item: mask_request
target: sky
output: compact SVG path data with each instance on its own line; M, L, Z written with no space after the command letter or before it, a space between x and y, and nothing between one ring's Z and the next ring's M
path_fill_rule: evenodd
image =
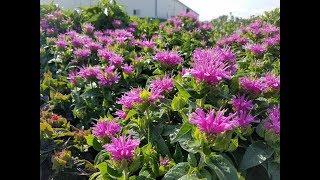
M244 18L249 17L252 15L258 15L263 14L264 10L265 11L271 10L275 8L280 7L280 0L179 0L182 2L186 5L188 6L199 14L199 19L203 21L206 20L212 20L210 19L216 18L222 15L229 15L230 11L235 16Z

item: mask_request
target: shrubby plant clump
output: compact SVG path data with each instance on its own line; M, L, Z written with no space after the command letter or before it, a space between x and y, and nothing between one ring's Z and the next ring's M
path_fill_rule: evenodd
M40 34L41 51L40 138L41 179L162 179L166 180L183 179L233 180L238 179L279 179L280 155L280 65L280 47L279 8L269 12L262 16L245 19L223 16L210 22L201 22L194 13L182 13L165 21L128 17L118 4L103 0L99 5L77 11L65 11L51 4L41 6Z

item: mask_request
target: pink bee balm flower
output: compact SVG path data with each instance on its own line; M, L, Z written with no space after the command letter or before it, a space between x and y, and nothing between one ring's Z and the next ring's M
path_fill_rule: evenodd
M102 45L98 43L92 42L89 43L84 46L90 49L90 50L96 52L100 49L102 49Z
M272 107L272 108L268 110L268 115L269 115L267 120L264 125L266 129L277 134L280 134L280 106L276 106Z
M124 60L123 57L122 57L114 52L111 51L106 49L102 49L98 50L98 56L102 58L102 59L107 61L111 64L110 65L118 66L121 65Z
M164 51L162 52L158 52L154 57L154 59L162 64L166 65L171 66L177 65L181 63L183 59L182 58L178 53L169 51Z
M267 74L266 76L262 78L264 82L266 85L267 89L272 90L279 90L280 88L280 77L278 76L276 76L272 74Z
M248 44L244 46L245 48L246 49L247 49L251 52L256 55L262 54L267 50L265 46L262 44Z
M251 122L256 122L254 118L249 112L243 111L239 111L236 113L236 117L234 119L235 123L236 121L237 126L244 127L248 126Z
M125 93L117 102L117 103L122 105L125 108L130 109L136 104L142 103L143 101L140 96L140 94L142 91L142 89L140 88L135 88L130 91Z
M160 155L159 162L161 163L158 163L162 166L168 166L170 163L170 159L167 157L161 157Z
M203 30L208 31L212 30L213 26L211 22L205 21L203 22L199 22L197 26L198 26L199 29Z
M264 43L264 45L269 47L270 46L274 46L279 44L280 42L280 36L278 33L276 36L264 39L263 45Z
M111 121L99 121L93 128L92 132L94 136L98 137L99 138L103 138L107 137L111 138L112 137L119 132L120 132L121 128L121 127L118 123Z
M77 49L74 51L74 55L77 59L81 59L88 58L91 54L91 50L89 49Z
M125 119L127 116L126 112L125 112L121 110L117 110L115 113L116 116L121 119Z
M218 111L212 110L208 113L207 114L201 109L197 108L190 116L189 120L191 124L195 124L200 130L200 131L204 132L208 134L218 134L231 130L235 128L236 124L233 120L233 118L234 114L230 114L229 116L224 116L224 114L226 110Z
M87 34L89 34L93 33L94 29L95 29L93 25L90 23L87 23L83 24L83 32Z
M67 47L67 43L63 40L60 40L56 41L56 43L57 47L61 49L65 49Z
M261 79L255 79L248 77L243 77L239 79L240 85L244 90L255 93L256 94L262 93L265 89L266 88L265 85Z
M134 71L134 69L132 65L124 64L122 67L122 69L124 73L129 75L133 73Z
M92 66L94 67L88 66L90 67L85 67L81 68L79 72L78 71L78 76L80 76L80 77L85 79L94 78L99 74L100 74L100 70L101 71L99 66Z
M112 57L116 55L114 52L106 49L99 49L98 52L98 56L102 58L102 59L107 61Z
M134 155L134 153L135 149L139 146L140 142L140 141L136 139L132 139L129 137L122 136L118 138L112 138L112 142L111 144L107 144L102 147L104 147L106 151L110 153L112 158L113 159L117 161L127 160L130 161Z
M191 64L192 67L190 71L191 75L197 80L199 81L203 81L209 84L215 85L219 83L224 79L230 79L234 69L229 68L229 63L234 63L229 54L223 53L222 49L198 49L194 51L192 59L193 59L192 66Z
M123 63L124 60L123 57L117 54L116 54L110 58L109 61L110 65L119 66Z
M122 21L120 20L114 20L113 19L112 24L115 28L117 28L121 27L122 23Z
M96 77L98 80L98 84L101 86L110 86L116 83L118 83L118 82L120 78L117 73L113 71L114 67L110 66L112 67L106 67L104 71L99 71L101 72L97 74Z
M161 93L166 92L170 92L173 88L173 80L170 78L165 76L165 77L153 80L150 85L152 91Z
M77 80L76 80L78 76L78 75L77 71L72 71L68 74L68 78L67 78L70 82L71 84L75 85L77 82Z
M240 96L235 96L231 99L231 103L235 111L250 111L253 107L252 101L247 99L246 99L244 95Z

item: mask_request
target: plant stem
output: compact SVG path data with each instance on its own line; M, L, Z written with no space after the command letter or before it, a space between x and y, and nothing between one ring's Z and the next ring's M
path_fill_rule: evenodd
M123 173L123 180L128 180L129 179L129 175L128 168L125 168L122 173Z

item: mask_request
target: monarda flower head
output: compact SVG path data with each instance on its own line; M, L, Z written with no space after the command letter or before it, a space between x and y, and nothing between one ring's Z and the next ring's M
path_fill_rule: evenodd
M101 71L99 66L87 66L89 67L84 67L80 69L77 75L80 77L85 79L94 78L99 74L100 74Z
M263 54L267 50L264 44L248 44L243 47L248 50L254 54L257 55Z
M78 72L76 71L73 71L69 72L67 80L68 79L69 80L71 84L75 85L77 82Z
M205 21L203 22L199 22L197 25L197 27L201 30L208 31L212 30L213 26L211 22Z
M122 105L124 108L129 109L130 109L136 104L142 103L143 101L140 96L140 94L142 91L142 89L140 88L135 88L130 91L125 93L117 102L117 103Z
M275 90L276 91L280 89L280 77L278 76L276 76L270 73L269 73L265 75L262 79L266 86L266 90L271 90L271 91Z
M127 116L126 112L122 110L117 110L115 113L116 116L120 119L125 119Z
M194 21L198 20L198 15L195 13L190 11L188 12L182 12L178 14L178 17L190 19L190 20Z
M114 27L114 28L118 28L121 27L122 23L122 21L120 20L114 20L113 19L112 24Z
M134 71L134 69L132 65L124 64L125 65L121 65L123 66L121 67L124 73L129 75L133 73Z
M264 123L264 127L268 130L277 134L280 134L280 106L275 106L273 107L268 110L268 116L267 121Z
M239 79L240 85L244 90L251 92L255 94L258 94L264 92L266 88L265 83L261 80L263 79L257 79L250 77L242 77Z
M107 138L105 137L111 138L121 130L121 126L117 123L113 121L103 120L101 120L96 123L98 124L95 124L92 130L93 135L99 138Z
M153 80L154 81L151 81L150 87L153 92L160 92L158 93L170 92L173 88L174 84L173 86L173 80L170 78L166 76L165 77Z
M112 138L112 142L111 144L107 144L103 146L107 152L109 152L113 160L120 162L123 160L125 160L129 161L133 159L135 149L139 146L140 142L138 139L133 139L130 137L121 136L118 138Z
M140 40L142 41L137 41L136 43L139 47L144 48L148 48L152 49L155 48L155 43L152 41L144 40Z
M178 53L171 51L165 51L161 52L158 52L154 57L155 61L157 61L164 65L171 66L179 65L182 61L183 60Z
M244 95L240 96L235 96L231 99L231 103L233 107L234 110L237 111L250 111L253 107L252 101L247 99L246 99Z
M98 43L94 42L90 42L86 44L85 43L85 47L90 49L92 51L96 52L100 49L102 49L102 45Z
M94 29L95 29L93 25L90 23L84 23L82 29L85 34L89 34L93 33Z
M206 114L203 109L198 108L191 114L189 119L190 123L196 125L199 129L201 131L205 133L210 135L219 134L227 131L232 130L236 127L237 124L233 120L234 114L229 114L231 115L225 116L224 114L226 110L221 110L217 111L213 110Z
M83 59L88 58L91 54L91 50L86 48L82 49L76 49L74 52L74 56L78 59Z
M106 49L102 49L98 50L98 56L102 58L104 60L108 62L109 62L110 65L118 66L121 65L124 60L123 57L122 57L114 52L111 51Z
M232 74L234 70L230 70L229 62L232 62L225 59L227 58L226 54L222 53L222 51L217 49L198 49L194 51L192 58L193 62L192 63L192 67L190 70L191 75L198 81L202 81L212 85L215 85L219 83L224 79L230 79Z
M236 112L236 116L235 116L234 120L237 126L241 127L245 127L249 125L250 123L255 122L256 122L254 116L251 115L249 111L245 111L241 110L241 111Z
M118 83L118 82L120 78L116 72L114 72L115 67L113 66L108 66L110 67L106 66L104 71L99 71L101 72L97 74L96 77L98 81L98 84L103 87L106 86L110 86L116 83Z
M264 39L263 43L264 45L264 46L268 47L278 45L280 42L280 35L278 34L273 37L271 37Z
M56 41L56 46L61 49L65 49L67 46L67 44L65 40L60 40Z

